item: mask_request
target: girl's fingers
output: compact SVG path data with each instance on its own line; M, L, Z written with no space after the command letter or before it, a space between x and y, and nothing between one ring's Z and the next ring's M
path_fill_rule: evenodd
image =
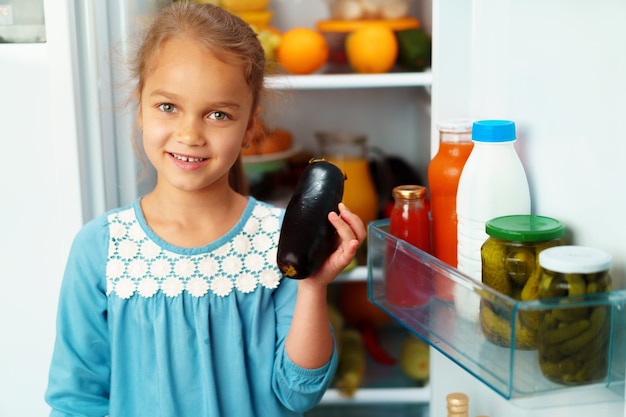
M339 203L340 217L349 225L352 232L361 244L365 240L367 232L366 228L362 220L356 214L352 213L344 203Z

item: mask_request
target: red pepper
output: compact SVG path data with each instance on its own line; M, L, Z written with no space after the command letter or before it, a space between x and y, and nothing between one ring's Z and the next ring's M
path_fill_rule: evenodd
M372 358L378 363L391 366L396 364L397 360L386 351L380 344L376 330L374 326L370 324L367 324L359 327L361 331L365 348Z

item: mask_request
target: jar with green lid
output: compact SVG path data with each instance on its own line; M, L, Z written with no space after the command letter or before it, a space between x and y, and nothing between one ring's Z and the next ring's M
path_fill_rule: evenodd
M561 246L557 248L551 248L541 253L539 259L542 270L539 286L539 299L550 299L550 308L542 311L538 335L539 365L544 375L553 381L570 385L586 384L603 380L607 374L609 357L610 319L610 308L604 300L611 288L610 270L612 261L611 255L598 249L581 246Z
M494 218L486 223L486 233L490 236L481 247L482 283L517 301L530 301L538 298L539 279L541 271L538 260L539 253L548 248L565 244L563 238L565 227L560 221L549 217L534 215L512 215ZM518 317L512 317L512 303L504 305L485 297L481 300L480 319L483 332L489 341L502 346L511 346L512 329L510 324L515 321L516 329L514 347L521 349L537 349L537 332L541 311L520 310Z

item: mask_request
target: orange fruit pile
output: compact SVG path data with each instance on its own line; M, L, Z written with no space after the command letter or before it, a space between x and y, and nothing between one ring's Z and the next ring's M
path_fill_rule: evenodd
M373 23L363 26L350 33L346 39L345 45L346 55L348 62L354 71L361 73L384 73L389 71L394 65L396 61L398 53L398 43L394 31L387 26L381 24Z
M279 64L288 72L292 74L299 75L310 74L318 70L327 62L329 54L329 47L327 41L321 33L315 30L303 27L298 27L287 30L281 37L280 43L276 51L276 58Z
M253 136L248 147L242 149L241 154L244 156L253 156L264 155L288 150L292 147L293 141L293 136L290 131L282 128L278 128L270 129L261 119L257 119Z

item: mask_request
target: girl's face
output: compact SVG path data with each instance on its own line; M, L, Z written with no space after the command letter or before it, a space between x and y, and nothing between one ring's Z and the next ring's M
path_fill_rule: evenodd
M251 117L252 95L240 67L222 62L213 55L193 42L185 39L172 39L164 44L148 71L140 98L138 121L143 131L143 142L146 155L157 171L158 183L186 191L201 191L217 185L223 186L228 183L229 170L237 159L242 145L252 138L254 117Z

